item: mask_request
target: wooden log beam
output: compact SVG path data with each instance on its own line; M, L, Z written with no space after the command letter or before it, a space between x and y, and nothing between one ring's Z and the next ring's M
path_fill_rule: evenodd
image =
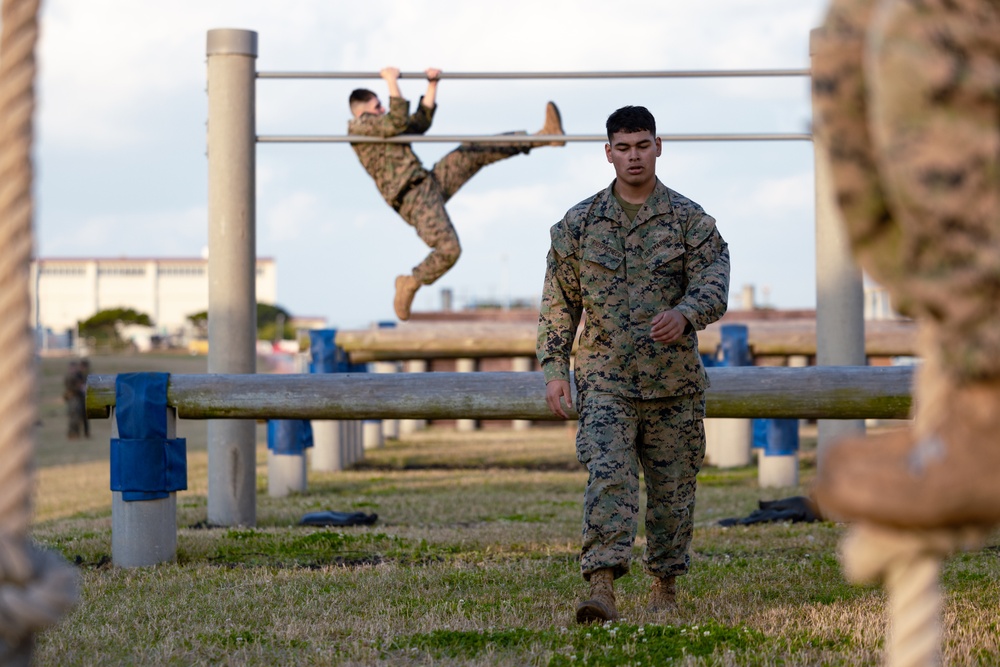
M360 363L390 360L535 356L537 326L533 323L459 323L407 324L392 328L338 331L335 342L350 354L351 362ZM816 355L816 338L815 319L797 320L753 320L739 323L748 325L749 343L753 354L767 356ZM866 353L870 356L909 356L915 354L916 326L912 321L873 320L866 322ZM716 322L698 334L700 352L707 354L715 353L720 342L722 323Z
M359 373L293 375L171 375L168 390L168 404L177 408L180 419L458 419L497 419L558 420L545 405L543 374L539 372L495 372L461 373L434 372L389 374ZM708 417L754 418L759 417L821 419L907 418L910 412L912 371L911 367L808 367L804 368L722 367L708 369L712 385L707 394ZM93 418L107 417L115 401L115 375L90 375L87 390L87 412Z

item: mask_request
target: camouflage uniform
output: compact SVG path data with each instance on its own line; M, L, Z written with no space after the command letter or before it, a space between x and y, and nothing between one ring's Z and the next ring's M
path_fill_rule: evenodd
M828 147L837 198L855 255L864 269L891 291L896 308L925 322L924 353L938 355L943 371L959 382L1000 376L1000 0L834 0L813 47L813 90L817 137Z
M447 154L427 172L408 144L376 143L351 144L366 171L371 175L385 201L415 228L422 241L433 250L413 271L412 275L422 284L432 284L453 266L461 252L458 237L445 208L445 203L482 167L505 158L530 151L530 146L493 144L465 144ZM389 137L405 134L424 134L430 127L436 107L430 110L420 102L416 112L409 114L409 102L403 98L391 97L388 113L383 115L365 114L349 122L348 133L354 135Z
M82 379L80 366L78 362L71 362L64 377L64 389L63 396L67 411L67 437L71 439L79 438L83 430L87 428L85 404L85 379Z
M631 223L615 199L612 186L575 206L552 228L538 333L538 355L546 380L569 380L569 361L575 335L584 310L588 314L576 354L575 376L579 417L577 457L590 471L585 496L581 568L585 578L598 569L613 568L617 577L628 571L637 527L640 465L645 476L647 493L645 569L659 577L686 573L693 520L696 475L704 458L704 391L709 383L698 353L696 332L723 315L728 303L729 251L714 222L699 205L657 182L653 192ZM683 314L691 324L680 340L667 345L653 341L650 332L653 316L673 308Z

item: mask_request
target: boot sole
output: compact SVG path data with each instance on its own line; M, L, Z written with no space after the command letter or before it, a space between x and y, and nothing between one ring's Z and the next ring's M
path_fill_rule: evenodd
M580 604L576 611L576 620L578 624L588 624L596 622L604 622L617 620L618 614L609 609L602 603L596 600L588 600Z

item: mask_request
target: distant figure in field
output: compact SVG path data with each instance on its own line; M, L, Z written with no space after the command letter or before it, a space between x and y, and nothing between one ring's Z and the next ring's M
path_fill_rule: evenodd
M78 360L74 360L69 362L63 378L64 387L63 398L66 405L68 425L67 430L67 438L72 439L79 439L82 433L86 433L89 438L89 424L86 419L85 412L85 395L86 377L84 373L83 362Z
M78 387L80 398L78 403L79 417L82 432L85 438L90 438L89 424L89 420L86 409L86 390L88 379L90 372L90 363L88 359L81 359L78 368L78 377L79 375Z
M824 515L910 529L1000 524L1000 174L1000 1L990 0L834 0L814 50L812 76L817 135L829 149L837 198L855 255L864 269L890 290L896 309L919 319L918 351L921 361L914 394L916 408L912 427L874 437L849 439L832 444L820 461L814 494Z
M446 202L483 166L522 153L528 154L533 146L547 145L562 146L565 142L522 144L473 143L462 145L445 156L428 172L412 151L410 144L378 143L356 143L352 146L364 167L374 180L385 201L415 228L422 241L433 250L409 275L399 275L395 282L394 310L398 318L407 321L415 294L421 286L433 284L455 264L461 252L458 237L445 208ZM353 118L348 125L348 133L352 135L391 137L404 134L424 134L430 127L436 108L435 98L441 71L433 68L426 70L428 86L414 113L409 114L409 103L402 95L398 84L399 68L387 67L380 72L389 89L389 110L385 109L375 93L367 89L356 89L350 95L349 102ZM549 101L540 135L564 135L558 108Z
M653 578L647 609L668 614L676 609L676 577L688 573L697 474L703 462L706 444L703 421L708 378L698 351L697 331L720 318L727 310L731 255L714 219L699 204L665 186L654 173L662 147L653 116L645 107L625 106L608 116L606 158L614 166L615 178L607 188L572 207L552 229L538 328L537 353L546 381L546 403L553 413L564 418L571 402L570 359L583 313L587 315L575 354L578 424L576 452L589 474L583 501L583 541L579 568L590 585L590 597L577 605L576 620L580 623L612 621L618 618L613 581L629 572L640 513L640 470L646 487L644 568Z

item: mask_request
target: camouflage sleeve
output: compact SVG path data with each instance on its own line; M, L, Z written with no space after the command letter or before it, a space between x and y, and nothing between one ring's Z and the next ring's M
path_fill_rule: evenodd
M423 134L430 128L437 106L428 109L423 103L423 97L421 97L420 102L417 106L417 110L409 117L405 133L410 134Z
M564 224L557 224L551 230L552 244L547 257L547 266L540 310L537 345L537 356L543 371L546 382L557 379L569 381L570 357L575 336L582 314L582 304L579 273L579 260L574 243Z
M365 114L361 117L361 121L356 121L349 124L350 133L366 136L389 137L396 136L406 132L409 121L409 102L403 98L391 97L390 102L389 112L383 115Z
M688 282L686 294L676 308L691 324L696 331L719 319L727 311L730 273L730 259L728 246L717 229L715 218L698 210L692 216L685 239L686 251L686 271Z

